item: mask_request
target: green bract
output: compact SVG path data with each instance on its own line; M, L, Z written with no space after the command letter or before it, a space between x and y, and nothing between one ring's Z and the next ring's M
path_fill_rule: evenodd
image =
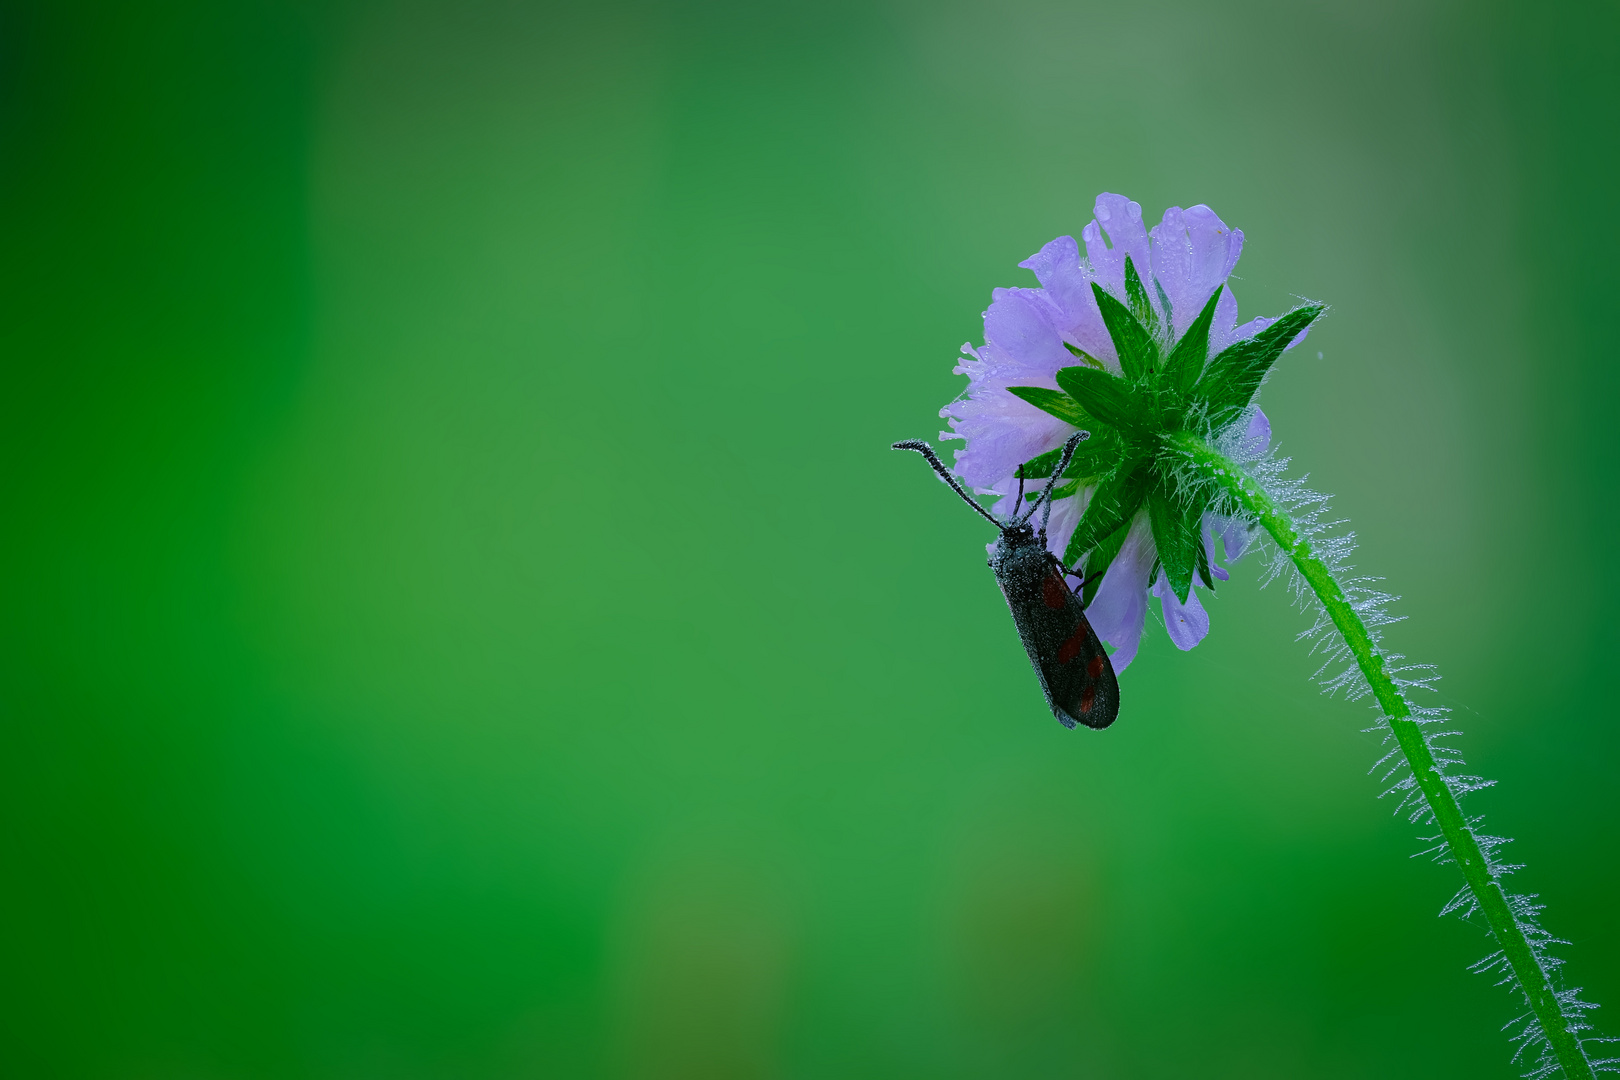
M1210 439L1238 420L1251 403L1265 375L1289 344L1324 311L1321 305L1305 305L1288 312L1254 336L1234 343L1206 362L1218 288L1182 336L1174 340L1169 299L1158 289L1162 319L1130 258L1125 259L1126 304L1092 282L1102 317L1119 359L1120 374L1113 374L1096 358L1069 344L1068 348L1082 363L1056 372L1061 392L1041 387L1008 387L1010 392L1055 417L1091 433L1065 471L1056 497L1069 497L1085 486L1096 486L1065 551L1064 563L1076 567L1084 558L1087 581L1085 600L1089 602L1137 514L1146 507L1160 568L1183 604L1195 579L1213 589L1201 525L1216 493L1210 484L1190 484L1169 441L1186 432ZM1022 477L1035 480L1051 476L1060 454L1056 449L1023 463Z

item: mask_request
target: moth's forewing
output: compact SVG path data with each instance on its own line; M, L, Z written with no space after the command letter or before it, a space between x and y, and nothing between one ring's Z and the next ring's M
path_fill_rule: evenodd
M990 561L1049 705L1057 719L1071 729L1077 722L1096 729L1108 727L1117 717L1119 702L1118 684L1111 661L1084 614L1081 600L1066 586L1045 549L1035 539L1008 532L998 543Z
M1105 648L1083 613L1080 598L1069 592L1067 606L1072 612L1074 630L1059 642L1055 653L1045 648L1042 652L1042 674L1050 701L1074 719L1091 728L1101 729L1111 725L1118 716L1119 696L1117 678Z

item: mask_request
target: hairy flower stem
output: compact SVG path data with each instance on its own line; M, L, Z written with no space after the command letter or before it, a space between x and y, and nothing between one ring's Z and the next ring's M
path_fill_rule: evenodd
M1291 519L1247 472L1191 432L1183 432L1169 438L1171 447L1185 454L1204 475L1215 482L1243 512L1264 527L1309 585L1353 654L1376 699L1453 856L1504 954L1565 1075L1571 1080L1590 1080L1594 1074L1574 1032L1570 1031L1554 991L1508 903L1436 762L1408 703L1370 637L1366 625L1310 542L1300 535Z

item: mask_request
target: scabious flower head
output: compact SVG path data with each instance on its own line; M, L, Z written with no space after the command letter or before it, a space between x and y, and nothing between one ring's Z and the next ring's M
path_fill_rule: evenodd
M955 369L969 378L968 393L940 411L952 430L941 437L965 440L954 469L978 493L999 496L992 510L1003 518L1014 512L1021 485L1052 476L1061 445L1079 428L1091 432L1059 482L1047 536L1050 550L1078 575L1083 569L1090 622L1114 649L1113 667L1122 672L1137 652L1150 597L1159 600L1169 634L1179 648L1190 649L1208 633L1209 619L1191 585L1210 588L1228 576L1215 560L1214 537L1222 536L1228 560L1240 556L1249 538L1246 524L1217 515L1211 495L1181 482L1163 439L1182 430L1239 440L1254 454L1270 442L1269 422L1252 402L1266 371L1283 351L1299 341L1322 308L1308 305L1276 319L1258 318L1238 326L1236 301L1226 282L1242 250L1243 237L1204 205L1171 209L1148 231L1139 204L1106 192L1096 200L1094 220L1083 229L1084 257L1072 236L1057 237L1020 265L1035 272L1041 288L996 288L984 317L984 343Z

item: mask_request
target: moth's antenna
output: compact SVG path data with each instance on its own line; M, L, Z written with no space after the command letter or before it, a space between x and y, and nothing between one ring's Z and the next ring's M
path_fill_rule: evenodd
M1022 472L1022 465L1020 465L1016 471L1016 475L1018 479L1018 492L1015 504L1014 515L1022 508L1024 501L1024 491L1025 479Z
M950 474L929 444L920 440L904 440L891 445L893 449L911 450L922 454L942 480L947 483L961 499L1000 530L1004 526L983 507L970 497Z
M1037 506L1042 507L1042 520L1039 532L1041 536L1045 536L1049 520L1052 502L1051 495L1056 483L1066 470L1079 443L1088 438L1090 433L1086 431L1079 431L1066 442L1059 462L1041 496L1031 508L1024 520L1032 517Z

